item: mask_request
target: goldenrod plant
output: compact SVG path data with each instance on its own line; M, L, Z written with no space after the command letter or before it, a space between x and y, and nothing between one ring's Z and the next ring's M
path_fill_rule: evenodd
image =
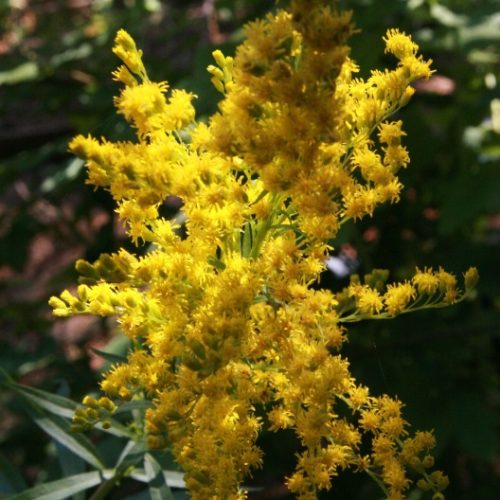
M442 307L462 301L473 289L478 275L473 267L464 274L463 286L445 269L418 269L410 280L393 284L381 269L362 277L352 276L350 286L338 293L315 286L344 223L372 216L378 204L398 202L402 186L397 173L409 163L401 120L392 118L414 94L413 81L431 76L431 61L422 58L412 37L392 28L384 36L385 52L394 57L394 69L373 70L367 79L360 78L346 42L354 31L350 12L339 11L335 3L325 0L293 0L289 7L245 26L245 39L232 58L217 50L208 72L222 96L218 111L206 124L195 121L194 95L150 80L134 40L124 30L118 31L113 51L123 63L112 75L123 87L114 104L136 132L136 141L116 142L79 135L71 141L70 150L87 163L89 183L110 191L131 241L148 249L141 255L123 249L90 262L79 260L76 265L82 279L75 295L67 291L49 300L57 317L85 314L114 317L132 346L127 358L114 364L101 381L102 398L86 397L74 414L72 431L113 427L113 415L125 404L147 402L143 420L132 422L134 436L152 449L169 449L184 472L184 482L193 500L246 498L243 482L266 459L256 443L261 431L293 430L301 443L295 472L285 479L289 490L300 499L315 499L321 490L329 490L337 475L348 469L366 473L378 484L387 499L403 499L413 483L440 500L449 480L433 467L434 435L429 431L411 431L402 414L402 402L388 395L377 395L354 379L342 350L351 322L387 318L421 309ZM166 198L173 195L182 199L186 235L182 236L175 218L167 221L159 211Z

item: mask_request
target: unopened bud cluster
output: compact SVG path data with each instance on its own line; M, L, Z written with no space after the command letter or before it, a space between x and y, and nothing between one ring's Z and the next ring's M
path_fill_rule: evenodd
M86 396L82 402L83 406L77 409L72 419L71 431L80 432L87 431L93 428L97 423L101 423L104 429L110 428L111 424L109 419L118 407L107 397L101 397L97 400L90 396Z

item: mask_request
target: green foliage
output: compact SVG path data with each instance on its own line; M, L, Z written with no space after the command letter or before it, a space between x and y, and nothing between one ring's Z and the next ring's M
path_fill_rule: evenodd
M165 469L165 465L176 467L168 453L150 452L143 442L140 433L135 434L112 418L110 429L99 426L101 432L109 433L114 443L105 442L97 446L81 433L71 432L69 422L77 405L70 399L12 382L6 374L2 372L2 385L16 393L26 405L26 409L33 421L53 439L61 471L59 475L65 478L43 483L28 489L20 473L0 454L0 463L3 472L0 476L0 499L3 493L8 493L10 498L17 500L28 500L78 498L77 494L98 487L92 494L92 500L104 499L126 477L147 485L147 498L155 500L179 500L184 498L185 485L182 473L175 469ZM129 402L121 406L116 413L128 420L132 417L140 421L148 404L145 400ZM117 448L119 451L115 459L109 451ZM96 470L84 472L89 466ZM137 429L141 429L138 421ZM114 462L113 466L106 465Z
M176 498L169 487L184 488L181 473L174 470L164 470L160 464L167 462L165 455L155 457L140 441L140 435L135 435L117 421L112 421L112 428L101 430L110 434L121 450L113 467L106 467L113 460L106 451L110 449L109 444L100 451L85 435L71 431L69 422L77 406L73 401L67 398L12 382L6 374L2 372L4 386L17 394L26 405L26 410L36 424L53 439L60 465L62 479L45 482L28 490L20 473L1 456L0 462L7 472L0 477L0 485L5 493L10 493L15 500L44 499L61 499L73 496L83 491L99 486L92 496L94 500L103 498L126 476L148 485L148 493L152 499L171 500ZM143 401L132 401L127 405L122 405L119 413L132 413L137 419L144 409ZM89 466L95 470L88 472L84 470Z

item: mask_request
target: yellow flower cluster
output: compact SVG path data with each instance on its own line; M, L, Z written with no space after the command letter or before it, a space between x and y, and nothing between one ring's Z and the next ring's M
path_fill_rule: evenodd
M362 284L358 275L352 275L350 286L335 295L339 303L337 310L340 314L341 321L345 323L367 318L380 319L390 318L397 315L423 309L445 307L462 300L473 290L478 278L476 268L470 268L464 275L465 290L458 289L456 277L440 268L437 272L426 268L422 271L418 270L410 281L385 285L388 275L384 270L376 270L365 276Z
M342 294L310 288L320 275L332 240L344 221L371 215L378 204L397 201L401 187L396 172L409 163L407 151L401 144L402 122L388 119L412 96L411 81L430 75L429 62L422 59L410 38L394 29L387 32L385 49L398 59L395 70L373 71L367 80L354 77L358 69L345 42L353 31L349 14L336 11L325 1L293 0L290 7L246 26L246 39L233 58L214 52L215 65L208 68L215 86L224 96L218 113L206 124L194 123L193 95L179 90L168 93L168 84L150 82L134 41L123 31L118 32L114 52L124 63L113 75L125 87L114 101L118 110L137 131L137 141L114 143L78 135L70 144L71 150L86 161L90 183L110 190L131 239L137 244L148 243L148 251L141 257L126 251L102 255L95 263L77 261L82 280L75 296L67 291L50 300L55 315L90 314L114 316L134 346L125 363L114 365L104 377L100 388L112 400L87 400L74 425L84 428L115 402L145 398L153 403L146 413L145 429L150 447L172 447L193 499L234 499L246 496L239 488L245 476L262 463L262 453L255 443L261 429L294 429L303 446L295 472L287 481L289 489L302 499L315 498L318 491L330 488L333 477L348 466L367 473L380 484L389 499L402 498L412 481L407 472L412 469L422 476L420 484L439 493L447 485L443 475L428 473L433 438L428 432L410 436L400 411L402 403L387 396L375 397L350 375L348 360L339 353L347 334L343 323L369 318L390 317L414 309L450 304L464 298L454 277L442 270L420 270L409 282L386 285L387 273L375 271L362 281L356 277ZM175 221L160 217L159 207L170 194L182 198L188 236L182 238ZM466 275L466 291L472 287L477 274L472 270Z

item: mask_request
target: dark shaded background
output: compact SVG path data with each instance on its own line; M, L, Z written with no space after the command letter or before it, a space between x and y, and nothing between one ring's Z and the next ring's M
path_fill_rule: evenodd
M418 83L415 99L402 111L412 163L402 176L406 188L400 204L380 209L373 218L344 229L335 245L340 255L358 264L357 272L368 272L373 268L389 268L393 279L409 278L416 266L440 266L459 274L474 264L482 275L476 300L443 310L418 313L389 321L353 325L346 351L353 373L376 393L396 395L406 403L406 416L416 428L435 428L438 441L437 462L450 475L449 499L492 499L500 486L499 406L500 310L500 132L499 66L500 14L495 0L407 0L352 0L339 3L354 10L356 23L363 30L352 38L353 54L365 72L394 62L383 55L382 36L388 27L398 27L414 35L426 56L433 58L436 73L431 81ZM129 31L143 50L151 77L196 92L199 120L214 112L219 98L205 69L216 46L230 55L241 38L241 25L276 6L265 0L208 1L70 0L0 1L0 366L18 381L77 399L95 388L103 362L89 350L93 347L119 352L125 347L113 324L101 319L82 317L53 321L47 303L48 297L77 282L73 264L77 258L95 259L101 253L129 245L114 215L110 196L86 186L82 163L67 153L67 141L78 132L115 139L130 137L130 132L112 108L112 97L118 90L109 77L117 62L111 51L113 36L121 26ZM0 393L0 496L8 491L2 476L2 459L13 464L29 484L61 477L54 444L27 418L19 401L6 391ZM293 468L295 445L292 435L264 435L261 440L267 454L265 468L257 473L254 481L266 487L255 498L285 498L282 476ZM371 499L381 497L367 477L349 474L340 476L328 498ZM337 289L346 283L326 272L322 284ZM125 482L114 498L122 498L134 492L134 485ZM111 444L98 441L105 453ZM426 498L415 491L411 499Z

